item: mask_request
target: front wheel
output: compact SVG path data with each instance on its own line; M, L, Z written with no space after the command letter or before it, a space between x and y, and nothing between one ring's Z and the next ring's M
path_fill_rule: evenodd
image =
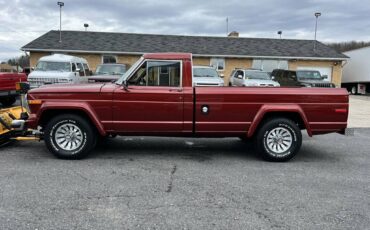
M266 121L259 130L255 138L255 145L257 150L265 160L270 161L279 162L288 161L296 155L300 149L302 142L302 135L300 130L298 126L291 120L283 118L277 118Z
M44 137L46 145L50 152L52 152L56 157L64 159L81 159L87 156L90 151L95 147L96 143L96 134L91 124L80 116L72 114L64 114L53 118L50 122L48 122L45 128L45 132Z

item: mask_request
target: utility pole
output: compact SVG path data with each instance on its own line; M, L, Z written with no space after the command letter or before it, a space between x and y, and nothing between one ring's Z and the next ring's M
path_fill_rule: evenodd
M316 47L317 43L316 45L317 41L317 31L318 17L322 15L321 14L320 12L317 12L314 14L316 18L315 29L314 45L314 52L316 49Z
M228 33L229 29L229 27L228 23L229 25L229 20L227 16L226 21L226 36L228 36L229 32Z
M57 2L57 6L58 4L60 8L60 31L59 29L60 35L59 41L61 44L62 40L62 33L61 35L62 31L61 33L62 29L62 20L61 22L62 18L62 7L64 6L64 2Z

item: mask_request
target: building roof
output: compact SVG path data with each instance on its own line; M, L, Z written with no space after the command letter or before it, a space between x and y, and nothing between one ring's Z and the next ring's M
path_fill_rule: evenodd
M87 63L86 59L69 55L59 54L51 54L53 55L44 56L40 58L40 61L60 62L76 62Z
M59 42L59 31L52 30L22 47L24 51L78 52L87 53L105 53L128 54L136 54L166 52L180 52L191 53L195 56L243 57L260 58L302 59L339 60L349 58L320 42L317 41L316 50L313 49L314 40L279 39L230 37L191 36L173 35L164 35L144 34L122 33L94 32L86 31L62 31L62 43Z

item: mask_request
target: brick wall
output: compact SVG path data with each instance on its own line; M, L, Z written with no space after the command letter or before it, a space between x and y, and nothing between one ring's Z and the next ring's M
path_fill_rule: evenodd
M332 67L332 82L337 85L340 85L342 76L342 71L341 62L337 62L329 61L313 61L300 60L296 61L289 61L289 69L294 70L299 66L307 66ZM225 58L225 70L218 72L225 77L224 78L225 85L228 85L231 72L236 68L251 68L253 60L252 59L238 58ZM98 65L102 63L102 54L76 53L68 53L69 55L78 56L87 59L88 62L91 69L94 71ZM117 58L117 62L120 63L131 65L137 61L140 57L140 55L115 55ZM30 52L30 66L32 67L36 66L37 61L42 57L51 54L47 52ZM193 57L193 65L202 65L209 66L211 58L205 57Z

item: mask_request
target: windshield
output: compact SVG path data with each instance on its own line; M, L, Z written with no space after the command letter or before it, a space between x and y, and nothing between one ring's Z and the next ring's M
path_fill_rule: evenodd
M144 58L142 56L138 61L133 64L123 75L116 83L118 84L122 84L129 76L142 62Z
M123 75L126 71L126 66L124 65L109 65L103 64L105 65L99 65L96 70L95 75Z
M246 74L245 78L248 79L258 79L267 80L271 80L270 76L267 72L257 71L245 71L245 76Z
M71 72L71 64L68 62L55 62L43 61L39 61L35 69L35 70L40 71L58 71L67 72Z
M321 75L319 71L297 71L297 76L299 80L309 79L313 79L322 80Z
M194 69L193 67L193 77L206 77L217 78L219 77L217 71L215 69L211 68L199 68L195 67Z

